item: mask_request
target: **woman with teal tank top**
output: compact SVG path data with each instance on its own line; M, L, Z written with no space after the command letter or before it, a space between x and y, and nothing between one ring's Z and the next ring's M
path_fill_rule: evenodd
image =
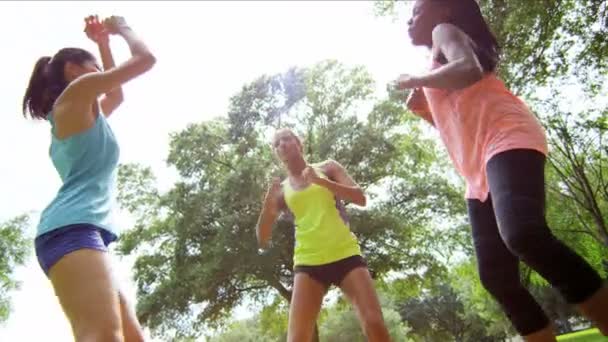
M281 160L288 174L284 182L274 179L265 197L263 208L256 229L258 242L261 248L266 248L271 237L272 226L282 210L291 213L295 220L294 278L288 325L288 342L307 342L311 340L324 295L332 284L338 286L353 305L368 342L389 341L390 337L384 323L381 309L367 265L363 258L356 238L350 230L343 202L344 200L365 207L366 200L363 190L357 185L340 164L332 160L314 164L308 164L302 155L303 148L300 140L290 129L282 129L276 132L272 142L275 153Z
M133 311L113 278L107 246L117 238L118 231L112 219L119 149L116 139L106 119L123 101L122 85L151 69L156 60L146 46L129 27L123 18L114 16L100 22L96 15L85 19L85 31L88 37L98 45L103 65L103 72L91 52L78 48L63 48L51 57L41 57L35 65L23 101L23 114L29 113L33 119L49 120L51 128L50 158L63 183L56 196L41 214L35 241L36 254L41 267L51 282L64 312L69 320L76 341L144 341L142 330ZM109 35L121 36L129 46L132 57L122 65L115 66L109 44Z

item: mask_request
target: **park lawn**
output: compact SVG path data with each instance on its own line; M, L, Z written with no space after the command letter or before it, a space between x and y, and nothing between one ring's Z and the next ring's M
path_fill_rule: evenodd
M591 329L564 335L558 336L557 340L561 342L607 342L608 338L601 335L597 329Z

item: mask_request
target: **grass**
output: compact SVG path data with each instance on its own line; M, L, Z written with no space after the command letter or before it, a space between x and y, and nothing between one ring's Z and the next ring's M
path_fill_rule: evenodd
M561 342L608 342L608 338L601 335L597 329L591 329L568 334L559 336L557 340Z

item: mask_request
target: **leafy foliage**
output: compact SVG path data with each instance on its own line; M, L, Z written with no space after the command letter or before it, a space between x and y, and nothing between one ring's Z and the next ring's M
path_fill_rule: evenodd
M219 325L245 299L264 302L271 288L287 302L291 297L294 233L293 221L285 215L278 220L273 235L273 248L260 254L255 242L255 226L269 175L282 173L268 145L270 134L279 126L292 126L305 139L307 160L337 159L364 188L386 186L388 190L376 194L370 190L374 204L367 209L348 208L352 229L358 237L372 272L380 279L390 271L438 276L444 269L434 251L440 250L441 234L432 231L432 220L463 210L448 200L458 193L444 177L444 167L432 142L423 136L416 120L407 116L402 104L388 99L379 101L372 98L373 81L363 67L348 68L334 61L324 61L306 69L291 69L283 74L262 77L245 86L232 98L227 117L192 125L172 136L168 162L177 169L180 179L168 193L159 195L149 169L134 165L123 165L120 174L120 199L124 207L137 215L137 225L123 237L121 252L138 254L134 274L138 285L138 312L140 320L161 334L188 335L205 325ZM428 236L438 236L433 244Z
M0 322L7 321L11 310L10 299L10 292L19 288L19 283L14 278L13 272L16 267L23 264L28 256L31 247L30 240L26 238L25 233L26 228L29 222L29 215L22 215L1 223L0 224Z

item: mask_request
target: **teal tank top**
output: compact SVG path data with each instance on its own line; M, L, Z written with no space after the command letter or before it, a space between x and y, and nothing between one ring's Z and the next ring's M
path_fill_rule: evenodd
M39 236L50 231L72 224L91 224L117 235L117 231L112 213L115 202L116 183L119 154L119 148L115 137L103 114L98 115L93 126L84 131L64 139L58 139L55 135L55 125L52 112L48 116L51 126L52 139L49 153L54 166L62 180L62 184L56 196L41 214L36 236Z

